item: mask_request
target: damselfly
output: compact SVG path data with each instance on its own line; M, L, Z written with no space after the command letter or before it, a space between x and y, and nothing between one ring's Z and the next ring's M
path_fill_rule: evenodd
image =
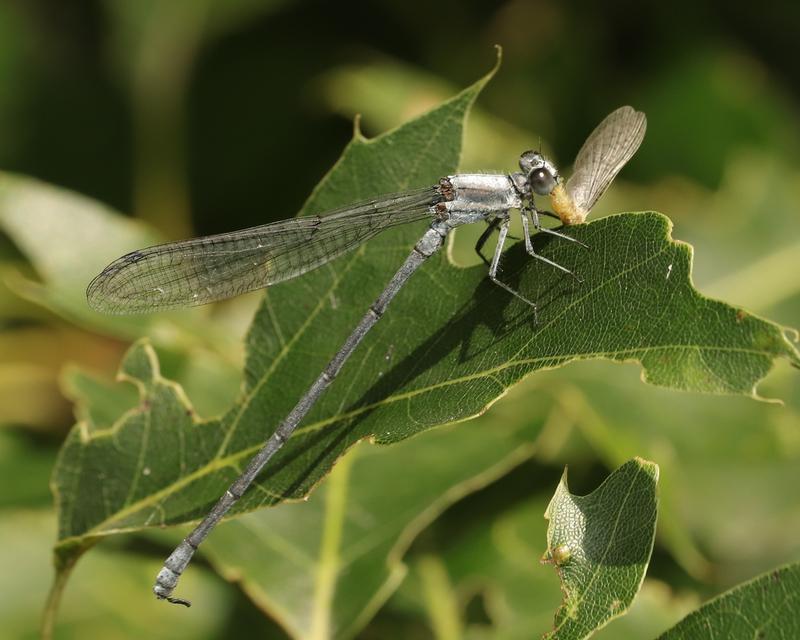
M283 446L312 406L338 374L343 365L412 274L441 247L450 230L468 223L485 222L489 225L475 247L479 252L493 230L500 233L488 271L490 280L536 309L536 304L498 279L500 257L508 235L511 209L519 210L527 254L565 272L570 270L534 252L530 228L574 242L567 234L540 226L540 214L554 215L566 225L581 223L615 177L639 147L645 132L647 118L627 105L608 115L586 140L575 161L572 175L564 185L555 166L538 151L524 151L519 160L520 171L510 174L458 174L442 178L435 186L379 197L314 216L300 217L234 232L159 245L129 253L110 264L89 285L86 296L91 307L99 311L118 314L143 313L173 307L203 304L262 288L299 276L353 249L388 228L426 219L431 224L405 261L324 370L201 523L180 543L159 572L153 591L158 598L189 606L188 601L170 596L199 545L248 488L272 456ZM538 210L533 199L537 196L550 196L554 213Z

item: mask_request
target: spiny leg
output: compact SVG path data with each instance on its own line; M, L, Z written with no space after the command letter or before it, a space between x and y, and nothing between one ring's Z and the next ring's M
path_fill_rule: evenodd
M522 211L523 226L526 226L526 233L527 235L526 217L525 212L529 215L532 223L537 232L541 232L574 242L587 249L588 245L572 237L557 231L548 228L542 227L539 217L539 214L551 216L558 219L558 216L548 211L540 211L534 206L530 207L525 207Z
M545 210L540 210L536 209L537 213L543 215L550 217L556 220L560 221L560 217L556 214L553 212Z
M501 221L502 218L496 217L487 224L487 227L481 235L475 245L475 251L486 265L489 266L490 264L489 260L483 255L482 250L486 242L487 242L493 231L497 229Z
M487 225L487 227L481 235L475 245L475 251L486 265L489 266L490 262L482 253L482 249L492 233L492 232L496 230L500 224L502 217L494 217ZM507 237L514 239L519 239L510 235ZM507 216L507 211L503 213Z
M524 302L532 307L534 312L534 318L538 323L537 305L498 279L497 275L500 259L505 241L508 234L510 220L508 217L500 219L499 226L500 224L498 240L493 258L489 268L489 277L491 281Z
M533 248L530 233L528 219L524 209L521 213L521 220L524 232L524 238L526 251L529 255L550 265L572 276L581 282L581 278L567 268L535 252ZM554 234L571 240L575 240L566 236L562 236L562 234ZM545 229L537 229L542 231ZM534 226L537 224L534 221Z

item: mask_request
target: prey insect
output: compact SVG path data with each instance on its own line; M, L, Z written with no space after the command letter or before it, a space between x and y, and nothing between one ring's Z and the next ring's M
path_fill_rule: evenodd
M532 257L569 274L570 270L536 253L530 238L533 230L575 242L568 234L541 226L540 213L558 217L566 226L583 222L595 203L641 144L646 128L645 115L627 106L614 111L600 123L586 141L576 159L571 177L564 185L555 166L537 151L524 151L519 160L520 171L510 174L460 174L444 177L434 186L375 198L315 216L300 217L228 233L159 245L129 253L110 264L91 282L86 292L89 305L98 311L115 314L145 313L167 308L204 304L289 280L345 254L390 227L425 220L431 224L420 240L333 358L233 484L225 492L199 525L182 541L164 563L153 589L157 598L189 606L189 602L171 595L197 548L245 492L271 458L283 446L412 274L441 247L450 231L462 225L479 222L490 223L475 249L480 250L492 231L498 230L498 241L487 271L491 281L536 310L536 304L498 278L500 259L508 236L511 209L520 211L525 249ZM550 196L554 213L537 210L534 196Z

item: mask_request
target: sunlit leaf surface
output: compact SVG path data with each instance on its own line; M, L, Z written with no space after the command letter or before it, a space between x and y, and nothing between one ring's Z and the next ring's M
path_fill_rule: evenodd
M652 551L656 524L658 467L652 463L636 459L625 464L610 475L600 487L587 496L577 496L569 492L565 473L547 509L546 516L549 522L545 560L555 565L560 577L564 600L556 613L553 631L545 636L554 639L571 639L586 638L614 618L624 614L631 605L642 584Z
M661 640L693 640L713 637L731 640L750 640L754 638L800 638L800 565L794 564L777 569L739 586L723 594L692 613L660 637Z

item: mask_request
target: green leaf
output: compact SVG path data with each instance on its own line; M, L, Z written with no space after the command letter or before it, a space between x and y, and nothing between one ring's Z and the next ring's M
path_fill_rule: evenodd
M658 213L620 215L570 229L568 233L591 246L588 250L552 237L537 236L535 246L543 255L576 270L584 279L582 285L529 258L518 244L505 254L503 279L539 302L539 322L535 323L530 310L487 280L485 268L455 269L444 252L432 259L402 292L298 430L233 511L242 512L306 495L353 444L367 437L381 443L396 442L437 425L476 416L525 375L584 357L641 361L648 381L687 390L750 394L777 357L800 358L779 327L718 302L705 299L690 286L690 248L669 240L670 222ZM235 477L332 356L425 230L423 225L386 232L357 251L300 278L268 290L248 336L244 388L240 400L221 418L200 423L180 388L161 377L154 352L144 344L135 345L125 360L122 373L141 388L141 405L121 417L112 428L89 433L79 425L64 444L53 479L61 518L56 555L65 567L98 537L149 526L184 523L201 517ZM376 194L429 184L457 168L464 119L488 76L440 107L380 137L367 141L358 132L337 165L314 192L303 211L319 211Z
M85 197L31 178L0 172L0 229L10 237L31 263L47 286L24 282L16 287L24 294L72 319L127 335L139 335L151 323L129 318L104 318L92 312L86 304L85 293L87 284L110 259L136 248L153 244L159 238L141 224L117 214L104 205ZM81 255L76 259L76 250L79 246Z
M468 638L497 638L525 640L538 637L552 626L552 613L559 603L558 579L552 569L537 561L541 554L541 542L546 533L542 514L546 505L545 501L537 497L514 505L491 518L481 518L467 524L461 532L442 549L443 559L457 595L463 602L467 594L481 597L489 622L474 623L467 626ZM404 583L400 598L419 599L423 592L413 583Z
M204 607L197 607L189 617L176 607L155 607L148 587L161 563L160 559L139 553L125 553L111 545L100 545L76 570L63 603L57 634L57 639L112 639L145 638L156 640L209 639L227 637L229 617L233 615L234 605L232 595L222 582L208 570L199 570L186 577L198 597L203 599ZM3 639L33 640L41 621L42 599L52 575L48 554L56 528L56 514L50 509L3 508L0 512L0 588L0 616Z
M226 576L235 579L260 608L277 619L293 637L352 637L363 626L402 580L406 572L401 556L419 532L453 502L494 480L534 453L533 441L540 423L519 422L487 432L478 423L435 430L391 447L375 447L362 442L347 453L309 501L250 514L222 526L203 547L213 566Z
M614 618L624 614L628 610L640 588L648 566L655 536L657 508L656 489L658 478L658 465L635 458L613 472L598 489L586 496L575 496L568 491L566 471L544 515L549 521L545 559L555 565L561 579L564 601L556 613L554 630L545 637L563 639L586 638Z
M128 340L147 335L161 348L162 363L166 371L183 385L202 415L218 415L229 408L239 389L243 356L237 314L252 312L242 297L223 306L228 322L220 322L220 313L213 319L209 318L210 308L197 313L181 310L167 314L137 317L100 315L88 307L85 294L87 285L110 261L122 254L159 241L158 235L145 224L131 219L85 197L33 179L0 172L0 230L8 235L32 265L42 282L35 282L17 274L7 279L13 290L82 328ZM98 366L98 355L109 350L108 346L87 349L85 334L78 332L70 344L79 342L84 364ZM57 333L44 331L54 339L63 340L64 329ZM50 351L53 358L63 358L63 349Z
M688 616L660 637L661 640L688 640L715 637L730 640L745 640L775 638L800 638L800 563L779 568L741 585L719 596Z
M67 366L61 377L61 384L64 394L74 402L76 416L79 421L85 424L88 432L110 428L119 417L137 405L135 390L127 385L111 384L75 366Z

